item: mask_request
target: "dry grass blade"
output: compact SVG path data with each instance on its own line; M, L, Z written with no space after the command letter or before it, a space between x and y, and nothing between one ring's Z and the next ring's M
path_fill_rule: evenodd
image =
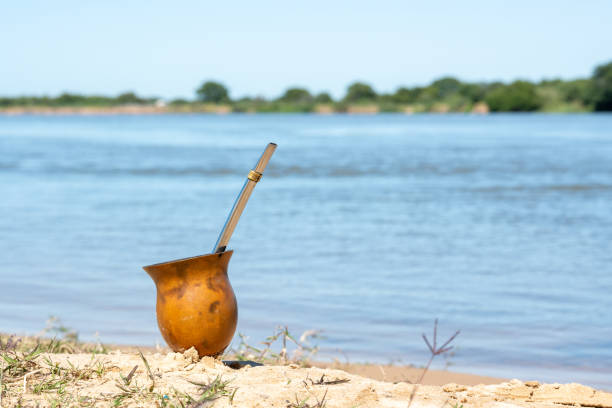
M350 379L344 378L338 378L327 380L325 378L325 374L324 374L317 380L313 380L308 377L304 380L304 384L308 387L308 381L310 381L310 385L334 385L346 383L350 382Z
M19 352L16 347L7 348L6 350L0 351L0 356L3 361L3 366L2 371L10 378L14 379L19 378L31 371L35 370L39 365L34 361L43 351L38 344L32 349L24 352Z
M303 366L308 366L310 361L318 351L318 347L309 345L308 339L319 337L320 331L314 330L310 330L303 333L299 340L294 337L289 331L287 326L278 326L270 337L269 335L262 343L263 348L254 347L248 343L248 338L243 334L239 333L240 343L237 349L232 349L227 355L228 358L234 358L239 361L252 361L260 363L287 364L297 364ZM272 349L273 345L279 341L281 350L276 354ZM288 351L290 346L293 348L293 352Z
M143 362L147 371L148 376L151 381L151 385L149 389L151 393L155 387L155 380L148 362L141 351L139 349L138 351L139 355Z
M124 382L124 384L129 386L133 377L135 373L138 368L138 365L135 365L126 377L124 377L121 375L120 375L122 379Z
M200 396L196 399L185 394L183 395L188 397L189 404L188 407L193 408L204 406L213 401L222 397L228 397L231 404L238 388L232 388L228 387L231 381L223 381L222 377L219 374L214 380L209 383L202 383L194 381L188 381L191 383L200 387Z
M310 407L306 404L309 398L310 397L307 397L301 401L298 398L296 394L295 397L295 402L292 402L288 400L286 400L287 405L285 406L288 408L301 408Z
M326 389L320 401L314 394L310 393L315 399L317 403L311 404L313 405L307 403L310 398L310 396L300 401L295 394L295 402L291 402L288 400L286 400L286 408L325 408L327 405L326 399L327 393Z
M38 336L18 338L12 335L8 336L0 335L0 353L20 351L28 351L38 345L41 350L45 353L84 353L103 354L108 352L108 349L100 343L94 344L83 343L79 341L77 332L63 325L60 319L52 316L47 322L47 326L40 332Z

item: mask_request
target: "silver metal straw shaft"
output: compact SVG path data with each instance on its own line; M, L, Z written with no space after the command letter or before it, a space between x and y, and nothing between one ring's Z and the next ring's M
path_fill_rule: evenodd
M256 184L260 179L269 161L277 146L275 143L269 143L260 158L254 169L249 172L247 179L235 202L212 252L214 253L224 252L237 224L240 217L253 190Z

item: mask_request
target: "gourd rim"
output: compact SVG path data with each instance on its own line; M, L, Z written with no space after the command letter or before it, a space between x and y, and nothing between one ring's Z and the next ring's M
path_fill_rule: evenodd
M188 261L211 256L216 256L220 257L225 254L229 254L230 255L230 257L233 252L233 250L226 250L226 251L218 253L212 253L200 255L168 261L149 265L143 266L142 268L146 270L149 268L152 268L170 264Z

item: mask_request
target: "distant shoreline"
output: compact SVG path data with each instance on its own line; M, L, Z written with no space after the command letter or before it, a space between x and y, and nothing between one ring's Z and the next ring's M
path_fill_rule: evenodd
M52 116L73 115L133 115L156 114L161 114L174 113L164 107L150 106L146 105L144 106L128 106L106 107L15 107L0 109L0 115L9 116L32 115L48 115Z
M354 82L348 86L344 96L334 99L328 92L312 93L304 87L290 87L279 97L247 96L232 99L229 89L222 83L208 80L195 90L196 99L179 98L168 100L156 97L141 97L132 91L124 92L116 96L100 95L88 95L65 92L56 96L42 95L0 96L0 114L154 114L177 113L206 113L223 114L236 112L245 113L307 113L324 114L341 113L358 114L395 113L468 113L485 114L491 112L524 112L571 113L599 111L612 111L612 61L596 67L591 77L572 80L551 79L534 82L519 80L510 83L496 82L465 82L450 76L437 79L427 86L399 87L393 92L378 92L368 83Z
M341 109L337 109L330 105L316 106L312 111L287 110L246 110L234 109L231 105L196 104L187 106L159 105L137 105L99 106L65 106L55 107L35 106L5 107L0 109L0 117L15 116L99 116L178 115L224 115L237 114L241 115L264 114L295 114L320 116L339 115L372 116L383 114L404 115L408 116L413 115L431 114L436 115L453 114L457 115L522 114L587 114L591 113L604 114L611 112L578 111L491 111L484 105L475 105L471 110L413 110L408 107L399 110L389 111L380 109L375 105L351 105Z
M289 114L328 115L363 115L394 114L401 115L424 114L465 114L486 115L490 113L526 113L524 112L490 112L486 109L473 109L469 111L421 111L415 112L408 109L401 111L388 112L375 109L375 106L358 106L350 107L345 110L339 110L320 108L311 112L261 111L237 111L226 105L208 105L194 109L183 109L170 106L138 105L128 105L124 106L104 107L20 107L0 108L0 116L25 116L29 115L52 116L70 116L74 115L93 116L116 115L176 115L203 114L216 115L239 114ZM558 113L562 114L573 113L591 113L589 112L567 112L563 111L553 112L529 112L530 113Z
M222 115L236 113L246 114L267 113L299 113L319 115L345 114L368 115L375 115L381 113L411 114L416 113L460 113L489 114L489 109L485 104L475 105L470 111L452 111L448 109L442 109L426 111L417 111L407 106L395 111L384 111L374 104L350 105L343 109L336 109L331 105L316 105L311 111L257 110L238 110L229 105L199 104L195 105L181 105L177 106L169 105L124 105L99 107L101 106L66 106L56 107L34 106L19 106L4 108L0 108L0 115L10 116L25 115L50 115L54 116L69 115L153 115L176 114L207 114Z

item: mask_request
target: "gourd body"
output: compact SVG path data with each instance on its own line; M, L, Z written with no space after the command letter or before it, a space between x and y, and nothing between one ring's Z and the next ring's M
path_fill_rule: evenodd
M182 352L192 347L198 351L199 357L220 355L230 343L235 332L237 321L237 302L227 274L227 267L233 251L210 254L147 266L143 268L152 278L157 288L157 301L156 306L158 326L164 339L173 351Z

